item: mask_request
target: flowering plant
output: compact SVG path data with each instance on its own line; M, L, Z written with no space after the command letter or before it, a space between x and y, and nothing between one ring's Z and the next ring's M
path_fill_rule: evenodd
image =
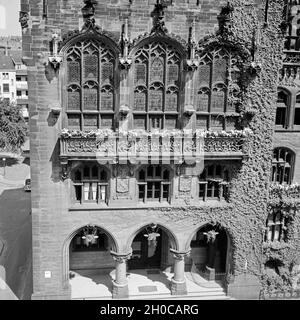
M101 139L109 136L113 134L114 133L113 130L109 129L99 129L95 130L83 131L77 130L63 129L61 133L61 137L64 138L94 138Z
M196 130L196 134L198 137L209 138L225 137L238 138L244 138L249 136L252 132L252 130L248 128L243 129L245 130L238 130L222 131L218 131L202 130L198 129Z

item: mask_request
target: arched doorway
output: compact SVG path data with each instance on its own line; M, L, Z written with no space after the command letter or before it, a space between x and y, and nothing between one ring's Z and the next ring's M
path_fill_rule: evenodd
M87 225L74 232L69 239L68 254L68 271L69 281L71 288L71 299L84 299L106 297L111 298L112 292L112 275L115 268L115 262L111 255L111 251L116 249L115 241L109 233L100 227L93 225Z
M198 229L194 234L190 242L191 251L189 259L186 259L186 269L194 273L198 273L207 280L211 281L216 280L216 281L224 279L227 269L229 247L230 245L228 234L224 228L218 224L216 225L206 224Z
M169 250L175 246L173 237L168 235L171 234L164 228L158 225L153 223L141 229L134 238L131 245L132 249L132 254L131 258L128 263L128 270L143 269L165 269L172 266L173 262L171 254Z
M178 243L176 238L173 233L166 228L157 224L153 223L145 226L137 230L130 238L128 244L132 249L132 255L128 263L128 282L129 294L132 296L166 294L171 294L170 287L173 275L174 263L174 258L170 250L171 249L178 250Z

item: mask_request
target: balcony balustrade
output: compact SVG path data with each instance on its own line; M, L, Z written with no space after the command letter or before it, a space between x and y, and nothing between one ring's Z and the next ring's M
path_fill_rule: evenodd
M248 154L248 138L249 130L244 131L218 132L214 133L201 131L189 132L184 131L151 133L134 131L123 133L105 131L89 132L71 131L63 130L60 141L61 145L61 149L60 156L65 159L73 160L88 159L96 159L105 163L127 163L128 160L132 163L147 162L152 160L173 161L176 163L187 162L194 163L206 159L244 159Z

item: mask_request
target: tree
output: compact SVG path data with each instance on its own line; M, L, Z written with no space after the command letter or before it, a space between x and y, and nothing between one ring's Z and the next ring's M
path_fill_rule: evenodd
M4 99L0 101L0 149L7 151L16 151L21 148L21 147L25 142L28 130L27 125L22 115L20 106L14 104L10 104L7 100Z

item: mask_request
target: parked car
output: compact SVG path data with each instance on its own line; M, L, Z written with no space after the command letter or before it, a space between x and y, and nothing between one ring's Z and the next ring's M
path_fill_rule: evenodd
M30 192L31 190L31 179L26 179L25 182L24 191Z

